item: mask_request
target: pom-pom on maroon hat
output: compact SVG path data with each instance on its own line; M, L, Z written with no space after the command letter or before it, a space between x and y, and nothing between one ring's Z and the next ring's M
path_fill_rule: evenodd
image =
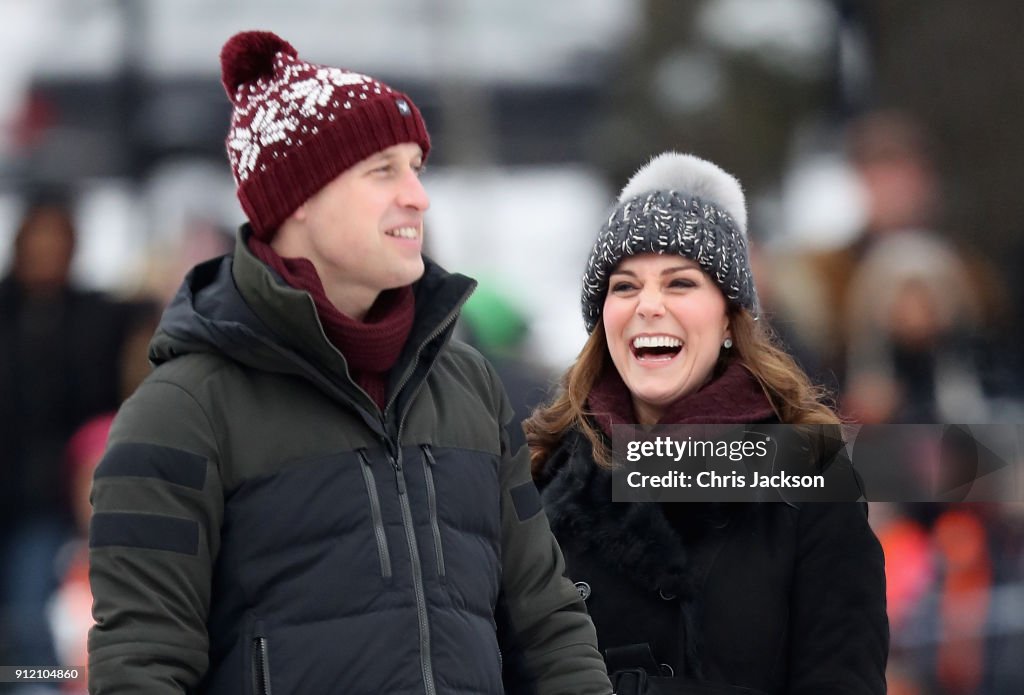
M257 237L266 241L301 204L352 165L390 146L409 142L419 144L426 158L431 142L419 110L408 96L369 76L347 70L300 61L293 46L273 33L247 30L230 38L221 51L222 83L233 105L231 128L225 142L240 202Z

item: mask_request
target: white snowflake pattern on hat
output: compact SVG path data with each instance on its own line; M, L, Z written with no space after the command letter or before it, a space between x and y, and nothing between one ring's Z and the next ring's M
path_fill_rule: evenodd
M292 115L277 116L282 106L279 102L271 101L260 106L257 112L247 126L232 129L228 142L231 152L238 152L236 165L239 181L245 181L254 169L262 148L287 138L289 132L294 132L298 125L298 120Z
M312 65L302 62L284 63L281 57L282 74L279 79L269 81L264 91L256 92L236 107L236 121L244 118L255 103L263 102L247 125L233 127L228 138L228 148L237 171L236 182L246 181L255 169L265 148L269 145L285 140L289 133L296 131L299 121L295 114L305 118L317 117L321 110L329 104L336 88L364 84L377 84L373 78L363 74L337 68L325 67L319 68L304 80L292 82L294 78L311 72Z
M375 81L370 77L363 74L337 68L327 67L319 68L316 75L318 79L331 82L333 84L340 87L366 83Z
M316 114L319 108L327 105L334 91L333 86L315 78L310 78L294 84L280 95L283 100L290 102L303 101L298 109L299 113L304 116L312 116Z

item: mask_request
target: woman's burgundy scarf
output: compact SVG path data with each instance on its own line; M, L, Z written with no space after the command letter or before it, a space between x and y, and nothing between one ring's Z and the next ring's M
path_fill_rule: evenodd
M657 424L661 425L684 424L742 424L766 421L775 417L774 409L760 384L747 369L738 363L729 363L721 374L696 391L670 404ZM607 435L611 437L613 425L637 424L631 394L613 365L609 365L592 388L588 401L593 416Z

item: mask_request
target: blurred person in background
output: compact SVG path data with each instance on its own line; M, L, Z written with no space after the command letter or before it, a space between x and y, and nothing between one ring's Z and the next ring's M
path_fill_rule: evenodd
M985 627L988 621L992 595L992 564L985 525L973 509L966 505L952 505L938 517L933 529L933 536L941 567L938 589L938 609L936 617L941 638L936 650L934 681L941 693L972 695L977 694L985 674Z
M152 248L147 258L144 283L140 291L155 298L162 308L167 306L176 295L182 277L193 267L202 262L231 252L234 244L234 232L213 219L211 214L194 213L187 216L171 240L162 243Z
M886 604L892 637L886 675L889 695L925 695L929 668L919 641L926 630L934 634L935 624L932 618L932 593L938 572L938 564L929 527L902 505L885 502L870 502L870 523L880 542L885 558Z
M121 366L122 391L125 398L131 395L153 369L149 359L149 344L158 325L164 308L170 304L184 275L196 264L229 253L234 245L233 233L206 216L197 215L188 217L173 243L159 245L151 249L147 259L143 282L135 293L140 302L149 305L150 311L141 315L136 327L127 338Z
M75 432L67 445L66 454L74 520L74 534L58 554L60 584L48 602L47 615L55 642L58 665L80 669L80 678L66 684L62 693L86 693L85 667L87 663L87 636L92 623L92 599L88 576L88 533L92 509L89 501L93 474L104 453L114 414L108 413L90 419Z
M855 270L848 289L846 386L840 400L844 414L860 423L951 423L984 421L990 416L981 375L976 361L981 319L980 298L976 295L966 267L947 244L928 234L909 231L877 241Z
M871 520L886 553L887 590L893 637L889 676L890 693L937 693L963 695L997 695L1024 692L1024 665L1020 658L1024 644L1024 614L1020 609L1024 588L1024 505L1019 502L1004 503L903 505L872 503Z
M863 203L864 226L849 243L838 248L801 253L787 274L773 277L777 290L779 316L800 331L802 343L817 347L823 367L835 373L841 386L849 383L847 348L858 337L849 318L853 281L861 266L877 245L907 233L929 238L932 246L942 246L959 258L969 290L977 299L974 327L983 343L1003 312L1007 290L987 260L958 248L941 233L942 201L943 193L930 139L923 125L907 113L884 109L865 113L848 124L844 135L845 153L859 186Z
M423 216L430 202L419 177L431 143L419 111L409 97L370 76L300 60L293 46L270 32L243 32L229 39L221 53L223 83L234 109L226 147L246 217L233 254L195 266L165 314L150 349L156 369L119 412L94 482L89 561L95 623L89 638L89 679L91 692L303 693L501 693L515 693L607 695L611 690L584 604L563 573L564 564L531 480L527 450L511 451L506 429L516 424L494 371L476 351L451 338L455 322L475 283L422 259Z
M994 624L997 591L993 581L993 560L984 516L989 505L926 505L933 518L924 525L913 517L921 515L911 508L873 503L872 520L887 553L886 577L894 603L889 607L894 636L890 664L893 670L892 691L965 695L1001 695L1018 689L992 689L988 684L1013 673L1014 663L997 663L998 647L1005 643L1006 635L990 629ZM1011 602L998 607L1006 616L1016 613Z
M72 202L63 191L46 190L30 195L15 237L10 271L0 282L0 461L0 664L54 664L53 645L44 614L45 600L57 584L53 557L72 530L72 512L68 499L69 488L63 454L69 436L88 418L117 408L121 399L121 363L127 336L133 331L142 308L73 286L70 274L76 239Z
M596 241L585 272L582 295L584 320L590 337L563 379L561 392L525 424L535 476L554 531L565 552L567 575L581 584L616 691L624 694L749 693L799 695L884 694L888 638L882 551L867 522L866 507L858 503L722 504L612 502L610 454L613 424L777 423L834 426L840 422L793 360L776 345L761 317L747 250L745 200L739 182L713 164L689 155L667 153L652 160L629 181Z

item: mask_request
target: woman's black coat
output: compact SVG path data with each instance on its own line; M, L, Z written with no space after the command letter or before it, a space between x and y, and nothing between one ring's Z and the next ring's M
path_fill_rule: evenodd
M612 503L610 473L594 465L590 443L580 434L572 431L546 462L538 480L547 514L565 555L568 573L586 599L610 673L646 660L650 672L676 675L651 687L651 693L754 693L800 695L875 695L884 693L888 641L883 554L869 525L863 503L788 503L706 504ZM684 686L697 681L722 685L718 688Z

